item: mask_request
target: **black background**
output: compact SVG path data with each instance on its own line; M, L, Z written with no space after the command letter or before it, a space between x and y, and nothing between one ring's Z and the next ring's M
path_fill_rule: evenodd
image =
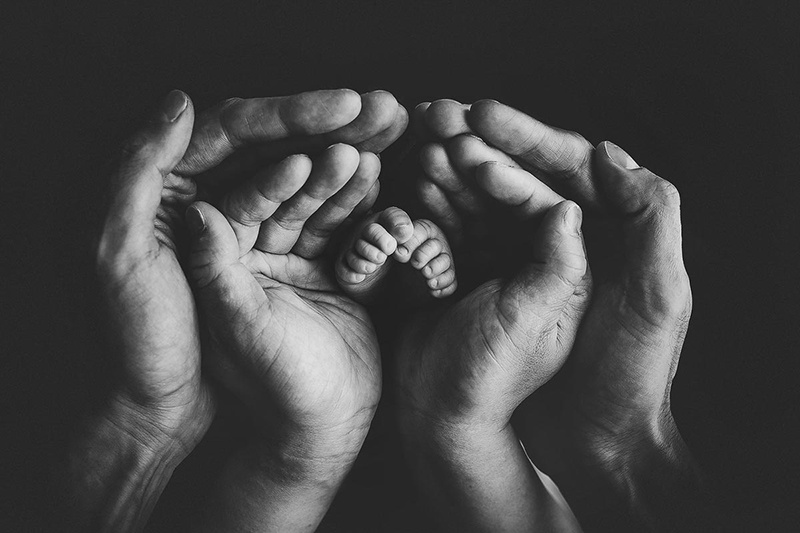
M730 529L788 532L800 526L799 352L798 285L800 112L797 80L800 67L800 19L787 3L724 2L719 6L630 2L370 2L231 2L211 4L108 2L64 2L3 8L0 191L2 202L2 347L4 480L13 497L3 499L4 531L59 530L48 486L66 436L88 403L107 383L108 367L96 305L91 249L103 211L104 165L134 121L171 88L185 89L200 110L226 97L278 95L316 88L388 89L410 110L419 101L448 97L468 101L491 97L515 106L550 124L579 131L592 142L611 139L650 169L675 183L683 195L686 263L693 283L695 308L673 392L674 407L682 432L707 470L723 485L734 503ZM407 531L410 526L396 514L415 514L401 480L394 479L391 468L370 470L366 461L336 503L331 517L351 517L357 531ZM190 489L202 468L196 459L178 472L165 501L185 510L189 504L176 488ZM160 506L155 522L172 531L170 511ZM366 458L381 456L370 441ZM358 492L358 479L371 490Z

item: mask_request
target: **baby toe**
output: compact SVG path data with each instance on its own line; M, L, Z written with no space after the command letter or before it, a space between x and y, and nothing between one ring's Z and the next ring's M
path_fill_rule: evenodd
M437 239L429 239L422 243L413 253L411 257L411 263L414 268L421 268L442 252L443 246L441 241Z
M451 267L452 261L449 255L445 254L439 254L427 263L422 269L423 275L428 279L430 279L440 275Z
M397 241L380 223L371 223L365 227L362 237L366 242L374 246L388 256L395 252L397 245Z
M427 284L430 289L438 290L442 290L449 287L454 284L455 280L455 272L453 269L449 269L439 275L432 278L428 280Z
M345 256L345 260L347 264L354 272L362 274L369 274L375 271L379 267L376 264L362 257L351 250Z
M383 264L387 258L387 254L380 250L379 248L363 239L358 239L354 246L354 251L362 257L375 264Z

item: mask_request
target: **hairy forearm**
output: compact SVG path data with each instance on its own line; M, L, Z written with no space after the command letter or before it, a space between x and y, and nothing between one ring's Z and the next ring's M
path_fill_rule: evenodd
M542 483L528 459L510 424L500 428L459 428L421 420L403 422L406 454L420 488L435 510L443 527L452 531L489 532L547 531L573 531L570 518L555 502Z
M158 499L176 467L188 453L180 444L163 436L137 412L116 401L110 401L101 411L86 422L72 443L69 455L66 484L69 500L68 519L75 530L125 532L142 531Z
M567 499L587 533L626 530L661 532L712 531L715 521L714 502L701 473L673 422L671 421L655 430L641 433L639 438L629 443L624 452L608 453L608 449L597 448L596 455L588 462L574 462L576 468L562 486Z

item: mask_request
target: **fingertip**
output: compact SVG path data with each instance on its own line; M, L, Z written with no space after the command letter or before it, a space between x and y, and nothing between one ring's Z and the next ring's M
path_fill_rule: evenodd
M358 167L359 174L363 174L371 182L376 181L380 173L382 165L380 157L373 152L363 151L359 153L359 169Z
M569 200L566 200L559 205L562 210L562 220L568 232L572 233L574 235L580 235L583 216L582 211L578 204Z
M190 104L190 101L188 95L182 91L177 89L172 89L164 98L161 104L159 115L159 117L163 122L172 123L182 116Z
M467 123L466 116L469 106L451 99L441 99L431 103L424 114L424 119L428 128L435 136L443 139L447 139L471 131Z
M642 167L623 149L611 141L603 141L597 146L597 151L602 153L601 155L609 160L613 164L627 170L635 170Z
M200 208L201 202L195 202L186 209L184 217L187 228L194 239L200 238L207 228L206 220Z
M334 102L342 115L342 118L350 117L350 121L354 120L360 112L363 104L361 95L357 91L347 88L342 88L334 91L337 93Z
M348 169L352 168L351 174L356 171L361 161L361 156L359 151L351 145L343 143L336 143L331 145L326 149L326 153L331 159L330 164L335 165L345 165Z
M352 122L360 114L362 107L362 98L358 93L349 89L335 89L306 92L282 100L282 111L280 115L289 132L305 132L324 133L336 130Z

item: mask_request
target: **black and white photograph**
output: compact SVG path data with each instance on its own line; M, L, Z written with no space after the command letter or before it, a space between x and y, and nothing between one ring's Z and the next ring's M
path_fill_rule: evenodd
M108 2L7 3L0 18L0 147L3 397L0 532L478 533L615 533L800 532L800 11L793 2L367 1Z

